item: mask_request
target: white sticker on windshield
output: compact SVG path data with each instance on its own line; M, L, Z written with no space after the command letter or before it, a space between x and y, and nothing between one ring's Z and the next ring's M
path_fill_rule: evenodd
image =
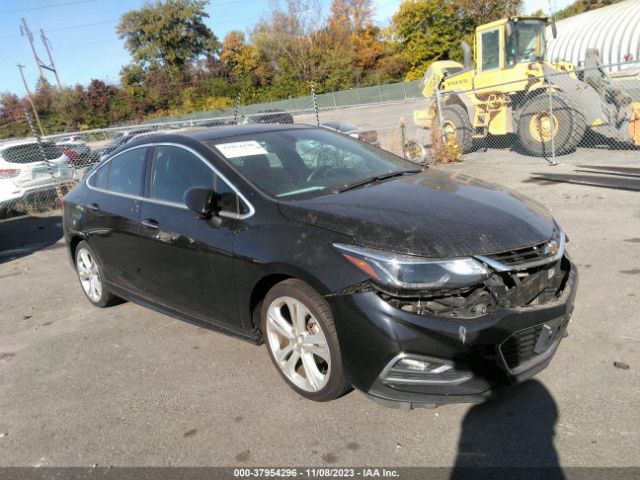
M245 141L241 142L237 142L222 144L217 144L216 147L225 157L229 159L234 158L255 155L266 155L268 152L256 141Z

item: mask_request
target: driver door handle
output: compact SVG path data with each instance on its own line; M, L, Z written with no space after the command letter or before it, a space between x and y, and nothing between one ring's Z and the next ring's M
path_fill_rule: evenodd
M98 204L94 202L95 203L91 203L87 205L86 204L86 208L92 211L97 211L99 210L99 206Z
M146 219L141 222L143 226L147 227L147 228L156 230L160 228L159 224L156 220L152 219L148 218L150 219Z

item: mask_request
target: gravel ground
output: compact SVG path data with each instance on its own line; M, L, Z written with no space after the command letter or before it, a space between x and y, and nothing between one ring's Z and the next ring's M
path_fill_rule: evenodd
M355 391L334 402L320 404L301 399L283 383L267 356L266 349L164 316L130 303L102 310L93 308L83 296L62 242L59 216L0 222L0 466L143 466L148 465L287 466L330 465L449 466L455 463L500 466L640 466L640 436L638 414L640 407L640 319L638 312L640 273L640 193L567 184L530 182L531 172L570 173L585 159L578 154L557 167L548 167L543 160L524 160L508 151L498 150L470 157L462 164L440 167L504 184L547 205L568 233L570 253L580 268L580 285L570 331L549 368L532 380L511 390L505 397L477 406L457 405L407 412L380 407ZM615 163L640 166L638 153ZM616 161L608 152L599 163ZM614 367L614 362L623 362L629 369Z

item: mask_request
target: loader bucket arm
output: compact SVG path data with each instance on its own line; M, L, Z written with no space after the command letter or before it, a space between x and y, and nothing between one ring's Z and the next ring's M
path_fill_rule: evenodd
M632 102L632 98L620 87L614 84L601 67L598 50L590 49L587 53L583 82L570 75L558 74L558 71L548 64L543 64L543 71L552 85L562 91L571 101L575 105L576 109L584 115L586 124L594 131L614 141L631 142L638 145L638 120L633 120L640 109L640 104Z

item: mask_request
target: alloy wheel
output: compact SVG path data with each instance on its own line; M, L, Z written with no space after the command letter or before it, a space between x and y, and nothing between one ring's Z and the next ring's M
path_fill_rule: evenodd
M266 334L270 349L278 366L286 377L297 387L307 392L317 392L323 389L329 380L331 369L331 360L328 342L320 325L308 308L301 302L291 297L278 297L269 305L266 322Z
M99 302L102 296L102 292L103 290L97 263L89 250L82 248L76 253L76 265L80 281L84 291L91 301L95 303Z

